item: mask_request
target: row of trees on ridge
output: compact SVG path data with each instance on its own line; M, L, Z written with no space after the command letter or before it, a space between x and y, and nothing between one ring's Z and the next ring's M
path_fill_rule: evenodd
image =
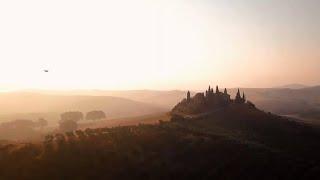
M103 111L95 110L96 111L91 111L87 113L85 117L83 113L79 111L74 111L66 112L61 114L61 121L68 120L78 121L86 119L87 120L98 120L105 119L106 117L105 113Z
M68 132L76 130L78 127L78 126L77 122L84 119L84 116L82 112L76 111L72 111L70 112L66 112L62 114L61 115L61 119L59 123L59 127L61 131L66 132ZM105 113L102 111L94 110L96 111L91 111L86 114L85 119L88 120L98 120L105 119L106 117Z

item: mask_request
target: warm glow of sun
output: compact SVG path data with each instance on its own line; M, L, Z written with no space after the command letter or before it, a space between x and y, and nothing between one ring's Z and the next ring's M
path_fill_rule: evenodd
M229 87L242 85L255 86L263 86L292 81L304 81L308 83L315 83L316 72L312 74L319 65L311 65L308 70L311 74L309 79L297 73L301 59L305 57L304 52L300 52L301 57L281 51L286 45L280 45L271 38L272 34L262 27L247 14L228 8L227 4L220 2L212 3L201 1L136 0L98 1L80 1L60 0L48 2L49 1L0 1L0 89L5 90L27 88L66 89L141 89L145 88L162 89L189 88L191 83L196 89L202 87L208 83L218 83ZM317 55L309 57L310 62L315 62ZM286 70L289 61L293 65L288 72ZM289 52L296 52L292 44ZM281 74L281 78L273 79L273 77ZM45 73L43 69L48 69L49 73Z

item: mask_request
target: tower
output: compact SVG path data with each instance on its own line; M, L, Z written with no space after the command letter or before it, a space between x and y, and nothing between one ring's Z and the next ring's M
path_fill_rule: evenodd
M218 86L216 86L216 94L219 94L220 93L219 90Z

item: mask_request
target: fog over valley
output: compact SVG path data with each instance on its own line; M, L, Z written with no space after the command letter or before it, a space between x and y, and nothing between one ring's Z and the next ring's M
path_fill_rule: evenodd
M0 2L0 180L98 180L102 179L121 180L303 180L320 180L320 20L320 0L231 0L115 0L111 1L67 0L44 1L40 0L11 0Z

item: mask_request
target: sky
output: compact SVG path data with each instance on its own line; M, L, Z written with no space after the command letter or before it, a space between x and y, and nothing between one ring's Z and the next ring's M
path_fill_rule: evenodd
M271 87L294 83L300 83L308 85L320 85L320 0L229 0L116 0L73 0L37 1L11 0L9 1L0 1L0 91L23 89L106 89L111 90L156 89L162 90L175 89L204 89L209 84L213 85L218 84L222 87ZM48 73L43 72L48 69Z

